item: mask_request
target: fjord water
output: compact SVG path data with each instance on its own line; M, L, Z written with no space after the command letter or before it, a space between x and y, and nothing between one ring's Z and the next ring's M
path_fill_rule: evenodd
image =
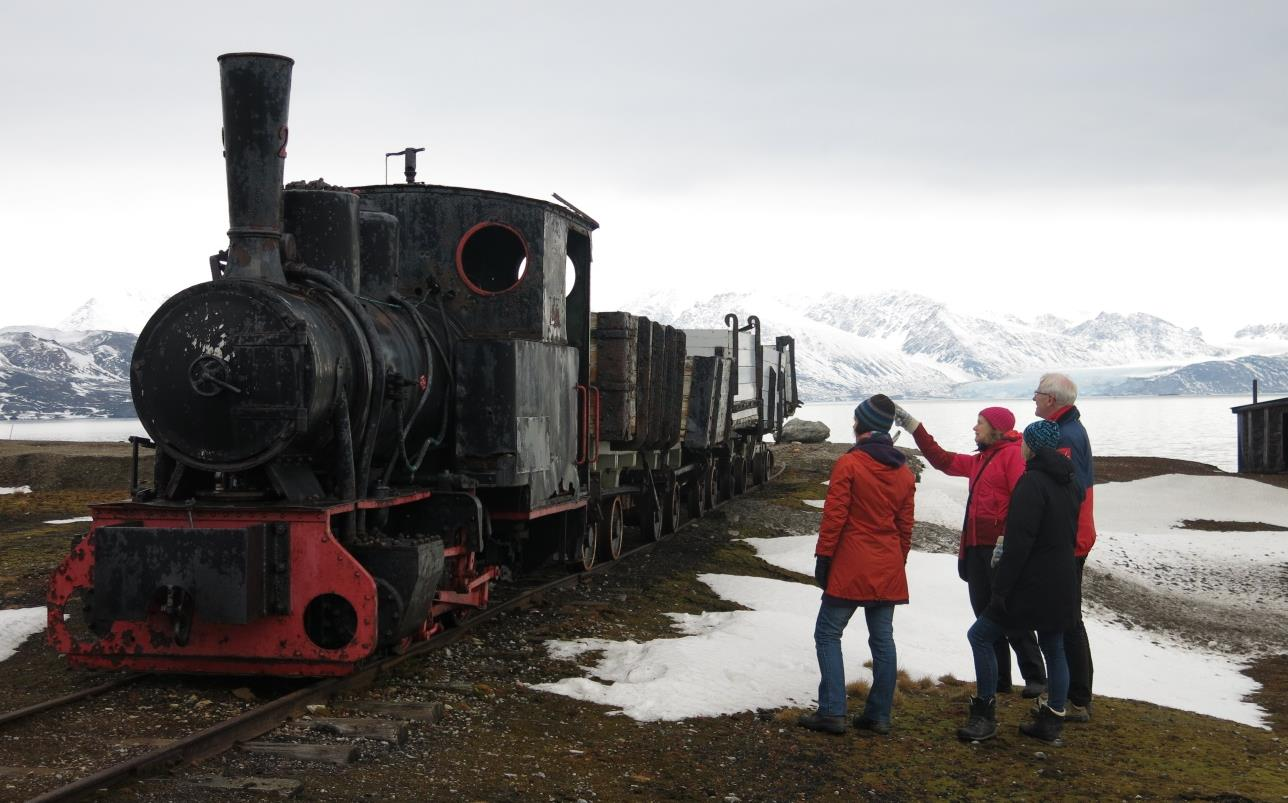
M1207 463L1227 471L1237 470L1236 420L1229 408L1251 402L1250 396L1089 397L1080 399L1078 405L1091 438L1094 452L1100 455L1164 457ZM973 400L900 400L901 405L924 423L943 448L964 453L974 449L972 431L979 409L1000 405L1014 412L1019 430L1035 419L1031 399ZM41 421L0 421L0 439L55 441L124 441L131 435L147 435L136 419L68 419ZM832 442L848 443L855 401L808 403L798 413L797 418L822 421L830 428ZM900 436L899 445L913 446L910 435Z
M1232 472L1237 468L1237 422L1230 408L1252 402L1250 396L1085 397L1077 401L1096 455L1160 457L1197 461ZM1032 400L1026 399L991 400L897 400L910 414L922 421L941 446L951 451L969 452L974 449L972 428L981 409L991 406L1003 406L1015 413L1018 430L1035 420ZM858 401L807 404L797 412L796 418L821 421L831 429L831 442L850 442L853 410ZM897 445L916 448L909 434L902 434ZM1263 394L1262 400L1276 397Z
M80 418L76 419L35 420L0 420L0 439L42 441L95 442L124 442L132 435L146 437L146 433L136 418Z

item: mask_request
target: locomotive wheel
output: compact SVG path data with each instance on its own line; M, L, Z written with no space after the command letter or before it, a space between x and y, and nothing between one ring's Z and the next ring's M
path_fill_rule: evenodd
M609 504L605 517L605 522L600 528L600 537L603 541L608 559L615 560L619 558L623 549L625 524L621 497L614 497Z
M768 475L767 460L768 462L767 453L763 451L755 455L752 462L752 476L754 485L762 485L767 481Z
M663 511L662 534L667 535L674 533L680 527L681 507L682 502L681 495L681 486L679 482L671 481L669 493L665 494L663 501Z
M595 565L600 537L600 523L588 523L580 545L579 553L580 565L583 570L590 570Z
M717 466L713 463L705 473L703 488L706 509L710 510L717 505L719 501L719 483L720 481Z
M471 618L477 609L466 607L462 607L451 610L445 614L444 619L446 626L451 627L457 627L462 625Z

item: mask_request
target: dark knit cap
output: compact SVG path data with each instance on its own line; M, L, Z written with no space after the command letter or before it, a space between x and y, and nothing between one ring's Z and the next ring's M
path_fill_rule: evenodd
M889 432L894 424L895 403L883 394L876 394L863 401L855 408L854 416L859 423L859 432L865 432L870 431Z
M1034 453L1044 448L1055 448L1059 445L1060 433L1060 426L1054 422L1046 420L1039 420L1028 425L1025 429L1023 435L1024 441Z

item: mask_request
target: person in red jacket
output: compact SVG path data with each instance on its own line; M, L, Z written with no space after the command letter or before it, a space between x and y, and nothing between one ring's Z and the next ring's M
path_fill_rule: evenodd
M854 728L884 734L889 732L897 663L893 631L893 606L907 603L909 596L905 567L913 529L915 480L902 453L894 447L889 432L893 424L895 405L887 396L878 394L858 404L854 416L855 446L838 460L833 468L816 546L816 582L824 590L814 635L821 676L817 711L800 716L799 724L810 729L839 734L847 730L844 666L840 638L857 608L864 607L872 659L873 681L862 712L853 719Z
M912 435L919 450L934 468L948 475L968 478L968 496L958 554L958 574L968 585L968 594L973 613L978 617L992 598L992 572L990 561L996 543L1003 534L1012 492L1025 470L1014 414L1004 407L988 407L979 412L973 431L977 450L973 455L945 451L920 422L896 404L896 422ZM1025 685L1022 694L1026 698L1038 698L1046 689L1045 667L1037 640L1032 632L1012 630L994 645L998 668L998 693L1012 692L1011 663L1007 648L1008 642L1015 653Z

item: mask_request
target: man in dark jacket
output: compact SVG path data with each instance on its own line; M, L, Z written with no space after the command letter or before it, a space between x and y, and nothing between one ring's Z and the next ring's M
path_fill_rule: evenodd
M977 449L974 454L960 454L943 450L921 422L896 404L896 422L911 434L926 460L936 469L949 475L968 478L968 495L958 555L958 574L967 584L969 602L975 616L981 614L992 598L992 569L990 562L996 542L1003 532L1012 491L1025 469L1025 461L1021 455L1020 434L1014 430L1016 416L1004 407L989 407L980 411L973 431ZM1014 650L1025 684L1022 694L1025 698L1036 698L1046 691L1045 673L1039 648L1032 631L1011 631L995 645L998 663L998 693L1012 692L1011 661L1007 642Z
M1092 450L1087 432L1080 419L1080 412L1074 404L1077 397L1077 386L1067 375L1049 372L1041 377L1034 395L1035 415L1058 424L1061 434L1058 450L1072 460L1077 481L1085 493L1079 516L1075 553L1076 561L1077 596L1079 607L1078 618L1065 635L1065 650L1070 670L1069 711L1066 722L1089 722L1091 714L1093 664L1086 631L1081 614L1081 590L1084 565L1096 539L1093 510L1094 483Z
M814 633L820 676L818 710L801 716L797 723L810 729L839 734L847 731L844 665L840 638L857 608L864 608L872 659L873 680L863 710L852 722L857 729L882 734L888 734L898 665L892 627L894 606L908 603L909 595L905 568L914 520L915 481L903 454L893 446L889 432L894 420L894 403L880 393L858 404L854 418L856 446L840 457L833 468L816 546L816 582L824 591Z
M1056 449L1060 436L1059 427L1050 421L1037 421L1025 428L1022 448L1027 468L1013 491L990 604L967 632L977 672L977 694L971 700L969 721L957 734L960 739L975 741L991 738L996 734L995 699L991 693L996 687L996 657L992 646L1008 627L1036 630L1046 666L1049 696L1035 708L1035 722L1020 726L1022 734L1050 742L1058 741L1063 724L1070 674L1064 654L1064 632L1075 621L1077 614L1073 552L1082 492L1074 477L1073 463Z

